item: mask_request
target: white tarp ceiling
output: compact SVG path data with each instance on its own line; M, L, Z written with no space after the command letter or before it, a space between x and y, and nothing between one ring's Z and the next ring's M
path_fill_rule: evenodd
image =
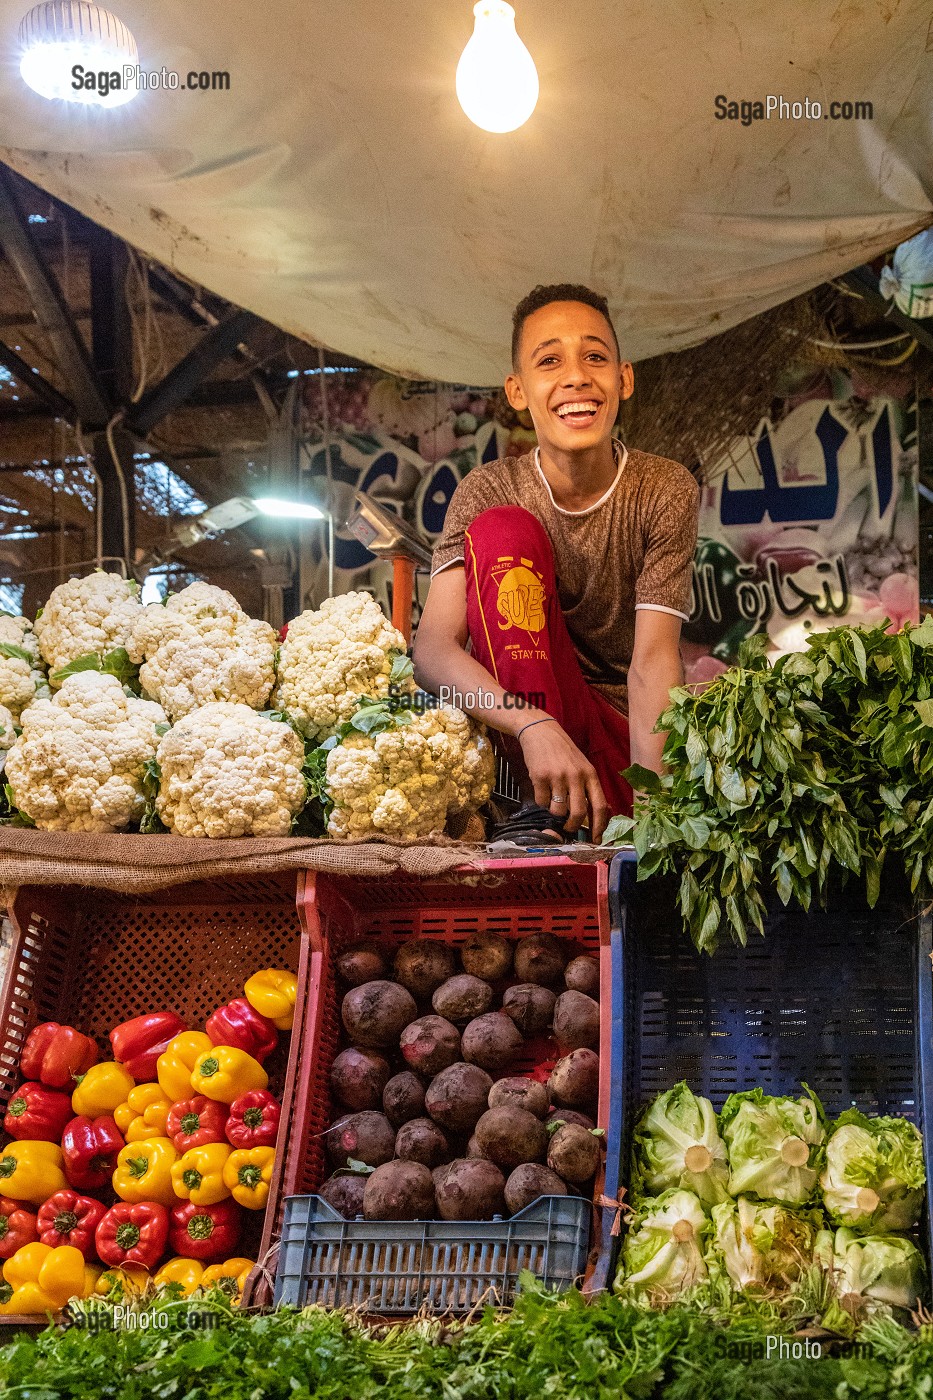
M409 376L480 384L497 381L507 367L510 307L537 281L586 280L608 293L627 355L635 359L693 344L870 258L933 220L933 5L924 0L516 0L518 28L538 64L542 95L530 123L511 136L484 135L464 117L453 93L456 61L472 29L471 0L111 0L111 7L134 32L144 68L229 70L230 92L147 92L111 111L48 102L27 90L18 76L16 30L30 0L0 0L0 156L21 173L176 270L295 334ZM717 121L716 95L732 99L872 102L874 121Z

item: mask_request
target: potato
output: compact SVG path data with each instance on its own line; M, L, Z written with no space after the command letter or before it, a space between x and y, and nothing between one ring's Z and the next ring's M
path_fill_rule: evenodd
M520 1211L543 1195L567 1196L568 1192L565 1184L549 1167L536 1163L525 1163L516 1167L508 1177L505 1187L505 1201L510 1212L514 1214Z
M453 1132L467 1134L471 1133L481 1115L486 1111L489 1092L492 1086L492 1078L478 1066L458 1061L433 1079L425 1094L425 1108L430 1117L444 1128Z
M378 945L371 941L364 940L349 947L337 957L336 966L339 975L351 988L369 981L384 978L388 969L388 960Z
M435 1216L435 1195L433 1178L429 1169L420 1162L396 1160L380 1166L367 1178L363 1198L363 1214L367 1220L425 1220Z
M564 971L565 984L568 989L578 991L598 1000L600 993L600 967L598 959L590 955L582 955L571 959Z
M505 1212L504 1190L505 1179L502 1173L492 1162L478 1158L456 1160L441 1170L440 1179L435 1181L438 1213L442 1219L464 1221L490 1219Z
M557 1121L569 1124L578 1124L587 1129L593 1129L596 1125L593 1118L576 1110L563 1107L556 1108L552 1107L545 1121L546 1128L550 1129L551 1124Z
M326 1133L325 1144L330 1159L335 1167L345 1167L349 1159L361 1161L367 1165L375 1167L391 1160L394 1154L396 1132L384 1114L371 1111L365 1111L344 1116L338 1119Z
M590 1179L596 1171L600 1160L600 1141L592 1132L577 1124L568 1124L557 1129L550 1140L547 1155L548 1166L564 1180L575 1185L580 1185Z
M585 1110L596 1106L599 1087L599 1057L592 1049L582 1048L573 1051L558 1061L550 1076L548 1085L552 1103L558 1106L576 1107Z
M382 1105L383 1092L391 1074L389 1062L376 1051L361 1047L351 1047L340 1052L335 1059L331 1068L330 1081L333 1094L345 1107L356 1110L380 1109Z
M395 956L393 968L394 979L419 1000L425 1000L444 982L455 974L457 966L455 952L448 944L428 939L417 939L400 946Z
M522 982L548 986L561 978L568 960L566 945L549 933L539 933L525 937L517 942L514 953L514 968L516 977Z
M402 1031L417 1015L417 1007L411 993L394 983L383 980L373 980L351 989L343 998L341 1013L343 1024L349 1038L358 1045L373 1048L396 1048Z
M524 1036L529 1037L540 1034L550 1029L556 1000L555 992L532 983L523 983L507 988L503 996L502 1010L513 1020L519 1030Z
M363 1214L363 1198L367 1175L344 1173L331 1177L321 1185L318 1193L331 1207L346 1219L353 1219Z
M553 1020L553 1032L563 1053L580 1048L598 1049L600 1032L600 1004L589 996L579 991L567 990L556 998Z
M431 1170L449 1160L452 1154L446 1137L438 1125L430 1118L422 1117L408 1121L400 1128L396 1137L395 1156L399 1159L420 1162Z
M529 1077L516 1076L501 1079L494 1083L489 1095L488 1102L489 1108L512 1106L522 1108L542 1120L546 1118L550 1104L548 1092L546 1085Z
M448 979L433 993L432 1004L435 1013L453 1022L462 1024L490 1010L494 993L488 983L467 974L459 974Z
M500 1071L512 1062L523 1046L523 1038L512 1020L501 1012L491 1012L471 1020L462 1033L462 1058L490 1072Z
M487 1110L478 1120L475 1130L477 1142L485 1157L504 1170L510 1171L520 1164L544 1160L547 1149L547 1136L543 1123L527 1110L509 1105L505 1105Z
M385 1086L382 1103L384 1113L396 1129L405 1123L424 1114L425 1086L412 1071L402 1071L391 1078Z
M460 948L461 961L465 972L488 982L496 982L508 976L511 971L513 959L513 946L511 941L497 934L482 932L478 932L469 937Z
M451 1022L438 1015L427 1015L414 1020L402 1031L399 1043L402 1055L414 1071L429 1076L433 1076L462 1058L460 1032Z

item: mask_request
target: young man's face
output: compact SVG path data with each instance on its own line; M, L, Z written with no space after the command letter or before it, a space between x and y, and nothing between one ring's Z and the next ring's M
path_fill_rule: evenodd
M629 397L633 390L632 364L619 360L610 326L601 312L581 302L565 301L552 303L528 316L522 329L518 364L504 383L508 400L515 410L529 409L540 445L563 451L590 450L609 438L618 413L620 400Z

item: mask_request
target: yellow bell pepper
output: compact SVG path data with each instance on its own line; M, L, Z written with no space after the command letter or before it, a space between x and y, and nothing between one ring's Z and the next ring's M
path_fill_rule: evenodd
M191 1089L194 1094L202 1094L217 1101L229 1104L248 1090L268 1088L268 1075L259 1062L247 1053L234 1047L218 1045L198 1056L191 1077Z
M205 1269L203 1262L193 1259L178 1256L167 1261L154 1276L154 1284L158 1287L171 1283L182 1284L183 1296L187 1297L200 1285Z
M254 1261L240 1257L234 1257L220 1264L210 1266L205 1269L201 1278L200 1285L202 1289L207 1289L216 1285L222 1285L225 1280L235 1280L235 1295L237 1299L241 1296L250 1272L254 1266Z
M232 1152L223 1169L223 1180L236 1202L249 1209L261 1209L265 1207L268 1198L275 1156L275 1148L262 1146Z
M100 1278L103 1272L103 1267L99 1264L92 1263L85 1261L84 1274L84 1286L82 1296L87 1298L93 1296L97 1290L97 1286Z
M127 1144L118 1154L117 1165L112 1178L113 1189L122 1200L132 1202L157 1202L168 1208L178 1203L172 1185L171 1168L178 1158L178 1154L171 1140L164 1137L154 1137Z
M24 1139L7 1144L0 1158L0 1195L39 1206L55 1193L69 1188L63 1169L63 1155L57 1143Z
M177 1102L187 1099L192 1093L192 1070L197 1059L212 1048L211 1040L204 1032L186 1031L175 1037L157 1061L157 1076L160 1087L170 1100Z
M99 1275L93 1292L99 1296L107 1296L117 1282L124 1296L129 1296L144 1292L149 1283L150 1275L143 1269L132 1267L112 1267L105 1270Z
M80 1250L72 1246L51 1247L39 1241L19 1248L4 1265L4 1279L13 1289L9 1302L3 1306L7 1313L40 1314L49 1311L58 1311L74 1296L84 1296L85 1280L85 1262Z
M82 1115L92 1118L114 1114L115 1109L125 1101L136 1083L122 1065L115 1062L102 1062L94 1065L80 1078L72 1095L72 1108L75 1115Z
M168 1112L173 1104L158 1083L142 1083L131 1089L125 1101L114 1110L114 1118L126 1141L131 1142L157 1136L165 1136Z
M270 1019L279 1030L290 1030L293 1024L297 987L297 978L291 971L280 969L267 969L254 974L245 982L244 995L254 1010Z
M176 1195L183 1199L188 1199L198 1205L211 1205L229 1197L231 1193L223 1178L223 1169L233 1150L228 1143L213 1143L190 1149L171 1167L172 1184Z

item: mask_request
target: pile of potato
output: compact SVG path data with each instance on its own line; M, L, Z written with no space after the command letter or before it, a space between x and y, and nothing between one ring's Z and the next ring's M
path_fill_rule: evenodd
M564 1195L590 1184L600 1162L601 1136L595 1129L599 1076L599 963L592 955L572 956L567 944L544 932L513 942L493 933L477 933L456 950L446 943L423 938L401 945L391 965L382 949L370 940L355 944L338 957L337 970L346 988L340 1012L348 1045L337 1054L330 1076L334 1102L345 1109L326 1134L326 1149L334 1174L320 1187L320 1195L345 1218L482 1220L517 1212L542 1195ZM546 1083L526 1075L505 1076L528 1040L552 1034L561 1053Z

